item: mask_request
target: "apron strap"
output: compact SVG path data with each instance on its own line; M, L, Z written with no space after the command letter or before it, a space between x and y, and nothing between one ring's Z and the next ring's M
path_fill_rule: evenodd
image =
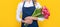
M24 0L23 7L24 7L25 2Z
M35 6L34 3L34 1L32 0L34 6Z

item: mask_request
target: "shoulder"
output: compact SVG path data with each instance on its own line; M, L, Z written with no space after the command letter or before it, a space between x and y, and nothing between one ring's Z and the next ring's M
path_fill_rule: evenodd
M42 5L40 3L36 2L36 5Z
M23 4L23 2L19 2L18 5L18 6L22 6Z
M20 11L18 12L22 11L23 2L19 2L17 7L17 11Z
M39 4L37 1L36 4Z
M42 7L40 3L36 2L36 8L41 8Z

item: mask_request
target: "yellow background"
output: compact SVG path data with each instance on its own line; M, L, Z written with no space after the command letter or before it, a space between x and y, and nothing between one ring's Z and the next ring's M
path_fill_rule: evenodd
M21 1L19 0L0 0L0 27L19 27L20 25L16 20L16 12L17 8L16 10L18 3ZM60 9L60 0L37 0L42 6L45 5L46 5L46 6L49 10L51 15L50 15L49 19L42 22L37 22L39 23L39 27L60 27L60 11L59 13Z

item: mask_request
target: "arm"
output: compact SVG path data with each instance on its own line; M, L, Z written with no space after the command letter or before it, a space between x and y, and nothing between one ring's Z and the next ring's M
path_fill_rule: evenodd
M21 3L19 3L17 9L16 14L16 18L19 23L22 19L20 17L20 13L22 12L22 8Z
M44 17L29 17L32 18L34 20L44 21Z

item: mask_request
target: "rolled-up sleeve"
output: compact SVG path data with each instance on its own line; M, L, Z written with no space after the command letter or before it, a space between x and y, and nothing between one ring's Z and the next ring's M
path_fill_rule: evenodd
M39 18L38 16L38 20L40 21L44 21L44 17Z
M22 11L22 5L23 4L19 3L17 8L16 15L16 20L19 22L21 22L22 19L20 18L20 14Z

